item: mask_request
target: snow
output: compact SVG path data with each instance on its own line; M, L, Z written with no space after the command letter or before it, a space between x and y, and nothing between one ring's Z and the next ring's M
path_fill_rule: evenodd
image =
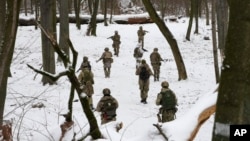
M84 35L88 25L82 25L81 30L77 30L75 24L70 24L70 38L75 48L78 52L77 70L80 66L83 56L88 56L91 63L95 81L94 88L93 102L95 107L102 95L103 88L111 88L111 94L119 101L119 107L117 111L117 121L100 126L100 113L94 112L102 133L105 138L97 141L107 140L114 141L163 141L164 139L153 125L157 122L157 115L159 107L155 105L156 96L160 92L161 82L165 80L169 82L171 89L176 93L178 100L178 111L176 114L176 120L162 124L162 128L168 137L170 141L185 141L197 123L197 119L201 111L216 103L217 94L212 92L218 87L216 86L213 62L212 40L203 40L204 35L211 38L211 27L205 25L205 20L201 19L199 25L199 34L191 34L191 41L186 41L185 37L189 19L181 18L178 23L174 22L166 22L166 24L176 39L187 71L188 79L186 80L178 81L178 74L175 62L169 45L155 24L139 24L127 25L111 24L105 27L103 23L97 24L97 37ZM60 125L66 120L61 115L67 113L67 106L70 90L70 84L68 78L63 77L58 80L56 85L47 85L43 86L41 82L41 76L26 66L28 64L38 69L41 68L42 62L40 30L35 30L34 26L18 27L16 46L11 67L12 76L8 81L8 92L5 108L5 119L11 119L13 123L12 129L13 129L14 140L41 141L59 140L61 133ZM138 82L138 76L135 75L135 67L136 63L133 57L133 51L137 43L137 31L141 25L148 32L145 37L145 47L149 52L144 53L143 57L150 65L149 56L155 47L157 47L163 58L173 60L162 63L160 81L154 82L152 76L150 79L150 88L148 98L148 104L144 104L140 103L140 98ZM89 130L89 126L78 99L77 95L75 95L73 108L74 108L73 114L74 126L68 131L64 137L63 141L71 141L75 132L77 139L86 135ZM119 57L114 56L114 62L112 66L110 78L105 78L104 75L102 62L95 63L100 57L105 47L109 47L113 53L112 41L107 38L113 35L116 29L121 36L121 45ZM204 124L200 129L194 141L210 141L212 136L212 132L214 121L214 115L212 115ZM65 70L62 63L56 62L56 71L57 73ZM123 122L123 128L117 133L114 128L115 124ZM42 108L32 108L32 104L42 103L46 106ZM90 141L92 137L88 136L84 141Z

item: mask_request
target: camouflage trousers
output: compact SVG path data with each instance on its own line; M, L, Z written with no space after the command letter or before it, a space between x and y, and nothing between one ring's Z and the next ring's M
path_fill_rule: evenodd
M154 81L159 81L160 71L160 65L156 64L152 64L152 66L154 73Z
M119 48L120 50L119 44L113 44L114 54L115 55L119 56L117 55L119 55Z
M110 74L111 70L110 72L111 68L112 67L105 67L104 65L104 70L105 78L109 78L110 76Z
M149 86L149 79L145 81L141 80L139 80L139 84L140 94L141 100L146 100L148 96Z
M162 119L162 123L171 121L175 119L175 114L174 110L166 110L160 109L160 114L162 115L161 119L162 117L161 121Z

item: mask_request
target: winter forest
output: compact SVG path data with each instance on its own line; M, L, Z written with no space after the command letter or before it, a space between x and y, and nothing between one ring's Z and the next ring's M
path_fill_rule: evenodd
M194 141L212 141L247 140L244 136L239 139L231 137L232 125L250 125L250 89L249 85L250 73L250 22L250 1L246 0L237 1L232 0L95 0L0 0L0 141ZM171 120L164 122L162 99L158 105L157 101L165 85L176 95L175 107L177 108ZM108 95L116 99L117 104L115 116L109 122L104 122L106 118L100 109L100 101ZM148 87L145 101L142 91L140 69L146 63L153 72L147 77ZM87 66L92 76L91 84L92 94L88 94L88 83L81 84L80 77L87 70L83 69L83 61L87 58L89 62ZM159 67L160 71L156 72L152 62L151 54L156 51L160 52L161 58ZM108 50L111 56L110 70L105 70L105 63L103 55ZM115 34L119 34L119 50L117 50L114 38ZM142 56L138 58L134 56L136 47L140 48ZM142 40L138 32L143 29L144 33Z

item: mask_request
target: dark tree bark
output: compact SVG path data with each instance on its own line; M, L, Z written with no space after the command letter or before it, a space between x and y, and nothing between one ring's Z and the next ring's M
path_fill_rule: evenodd
M110 21L108 22L112 23L112 19L114 8L114 0L111 0L110 5Z
M216 1L216 6L217 20L218 36L218 47L220 50L222 58L224 58L224 54L226 38L227 34L228 26L228 7L227 0L218 0L220 1Z
M194 0L195 2L194 6L195 4L194 8L195 22L195 29L194 33L197 34L199 33L199 29L198 31L199 27L199 19L198 21L199 17L199 0Z
M54 15L53 8L55 1L56 0L48 0L50 1L45 0L41 0L41 24L47 31L48 32L54 35L54 21ZM50 73L54 74L55 72L55 62L54 49L53 49L51 44L47 37L42 33L42 51L43 67L44 71L50 72ZM47 84L53 84L55 83L45 76L43 76L42 81L44 85Z
M206 25L209 25L210 18L209 14L210 16L209 12L210 13L209 7L209 3L208 0L204 0L205 7L206 13L205 12L206 18Z
M229 131L229 125L239 124L237 125L246 124L250 125L250 89L249 85L250 71L250 60L249 56L250 48L250 28L249 24L250 14L250 1L248 0L234 1L236 0L228 0L230 14L229 15L229 19L228 34L226 39L225 50L225 58L223 62L221 75L221 79L219 88L219 92L217 102L217 106L214 125L213 136L212 141L223 141L230 140ZM226 130L219 130L224 129Z
M93 5L92 0L88 0L88 6L90 15L92 15L93 11Z
M220 79L219 72L218 58L217 43L216 24L216 15L215 8L216 10L215 4L215 0L212 0L212 20L211 18L212 24L212 33L213 49L214 61L214 65L215 73L216 83L219 83L219 77Z
M152 6L152 2L151 4L150 0L142 0L143 3L149 14L151 18L157 25L160 30L168 42L170 46L173 53L174 58L177 66L179 76L178 80L183 80L187 79L187 75L184 63L181 55L179 50L177 42L170 31L166 26L165 24L160 18Z
M69 37L69 24L68 7L68 0L60 0L60 27L59 44L60 48L64 51L67 56L69 56L69 48L67 44L67 40ZM58 55L58 61L61 61L61 59Z
M104 3L104 26L108 26L107 19L107 0L105 0Z
M1 52L0 53L0 97L0 126L2 126L3 120L4 108L6 96L7 83L10 67L10 66L12 59L15 45L16 35L17 30L19 13L20 9L21 1L19 0L7 0L7 10L6 12L8 13L6 16L6 25L4 37L2 41L2 44L0 44L0 48L2 48ZM1 4L4 4L4 5L0 5L1 8L5 7L5 5L4 1L1 0Z
M92 35L95 36L96 36L96 26L97 28L96 22L96 18L98 10L99 2L99 0L93 0L94 6L94 10L91 16L90 23L89 22L88 28L86 34L88 36Z
M190 41L190 38L193 21L194 11L195 4L194 6L195 2L195 0L191 0L191 8L189 20L189 23L186 35L186 40Z
M80 20L80 14L79 16L80 12L80 0L74 0L74 6L75 12L76 22L76 26L80 31L81 27Z

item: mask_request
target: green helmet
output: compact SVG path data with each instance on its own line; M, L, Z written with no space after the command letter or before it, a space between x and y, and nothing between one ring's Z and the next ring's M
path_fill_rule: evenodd
M103 90L103 94L106 95L110 95L111 92L109 88L104 88Z
M103 50L105 51L109 51L109 48L107 47Z
M88 57L84 56L83 59L84 61L88 61Z
M158 48L154 48L154 51L158 51Z
M168 88L169 87L169 83L167 81L163 81L161 84L162 87L164 88Z

